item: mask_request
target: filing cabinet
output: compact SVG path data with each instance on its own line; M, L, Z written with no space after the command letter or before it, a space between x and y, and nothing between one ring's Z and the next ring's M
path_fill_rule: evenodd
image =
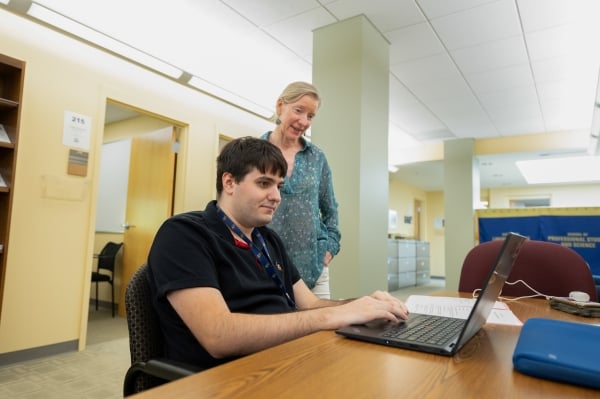
M387 272L388 290L393 291L402 288L429 283L430 277L429 242L401 239L388 239L387 254Z
M428 242L420 241L416 241L416 285L428 284L430 280L430 251Z
M416 285L416 240L398 240L398 284L399 288L414 286Z
M394 291L399 288L398 281L398 240L392 239L388 239L387 252L387 267L388 265L387 275L388 291Z

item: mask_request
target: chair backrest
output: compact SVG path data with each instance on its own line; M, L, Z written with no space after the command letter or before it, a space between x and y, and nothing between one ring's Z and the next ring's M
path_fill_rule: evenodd
M115 267L116 257L119 251L123 245L123 243L108 242L101 251L98 256L98 265L97 263L98 270L103 269L113 272Z
M582 291L588 293L592 301L598 301L598 296L589 265L579 254L570 248L555 243L533 240L528 240L524 244L509 276L507 282L523 281L542 294L552 296L568 296L571 291ZM469 292L482 287L483 283L495 261L504 240L495 240L479 244L471 249L464 260L459 281L459 292ZM502 295L516 297L536 294L520 282L514 285L505 284L502 291Z
M151 359L161 358L164 354L162 333L159 324L151 299L150 288L146 264L144 264L134 273L126 289L125 296L125 305L129 336L131 363L145 362ZM137 391L145 390L160 383L151 377L146 375L140 375L136 383L138 387Z

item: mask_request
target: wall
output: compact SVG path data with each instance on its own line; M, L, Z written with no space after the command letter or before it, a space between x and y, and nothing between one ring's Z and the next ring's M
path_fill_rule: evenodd
M271 127L270 123L94 49L7 12L0 12L0 52L25 61L26 67L14 200L3 303L0 324L0 354L73 341L81 350L85 344L93 254L97 249L94 234L98 171L106 99L111 98L169 118L183 127L175 201L176 212L203 207L214 194L214 168L219 132L234 137L261 133ZM93 124L87 176L77 177L66 175L68 148L62 144L63 120L65 110L92 117Z
M591 207L600 206L600 184L574 184L561 186L548 185L519 188L502 188L489 190L489 209L505 208L509 207L510 200L519 199L523 199L550 196L552 207Z
M389 209L397 211L397 228L392 228L388 229L388 233L394 236L413 238L415 234L414 213L414 200L422 200L424 210L421 216L421 230L422 238L425 233L424 228L424 213L427 208L426 199L426 195L424 191L394 179L389 179ZM405 216L413 216L412 223L405 223Z
M390 208L407 209L408 204L412 204L414 199L420 199L425 196L423 203L425 218L425 231L422 227L422 239L430 242L430 258L431 276L445 277L444 255L445 245L445 230L441 224L444 218L444 194L441 190L423 193L418 188L390 179ZM575 184L561 186L550 185L526 187L498 188L481 190L481 200L489 200L489 209L498 209L509 208L510 199L520 199L541 196L551 196L553 207L600 207L600 184ZM402 230L398 229L396 233L409 236L412 232L412 224ZM399 212L399 227L401 217ZM474 246L477 239L474 237Z

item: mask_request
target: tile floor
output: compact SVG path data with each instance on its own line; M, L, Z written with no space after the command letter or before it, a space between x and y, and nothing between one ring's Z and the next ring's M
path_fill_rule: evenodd
M88 327L87 348L80 352L71 352L0 367L0 398L21 399L105 399L122 398L122 384L124 375L130 363L127 328L125 318L117 316L113 319L108 309L95 310L91 307ZM405 300L410 294L426 294L444 288L444 280L432 279L430 284L393 291L393 295Z

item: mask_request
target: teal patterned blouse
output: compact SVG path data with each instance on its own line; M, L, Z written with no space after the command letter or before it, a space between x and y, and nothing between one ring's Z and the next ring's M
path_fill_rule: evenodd
M338 205L334 195L332 174L323 150L301 137L305 147L295 155L294 168L290 177L286 177L281 192L282 201L276 212L272 221L268 226L277 232L283 240L288 254L308 287L312 289L323 271L325 254L327 250L333 255L337 255L340 249L341 234L338 227ZM272 132L267 132L260 138L267 139Z

